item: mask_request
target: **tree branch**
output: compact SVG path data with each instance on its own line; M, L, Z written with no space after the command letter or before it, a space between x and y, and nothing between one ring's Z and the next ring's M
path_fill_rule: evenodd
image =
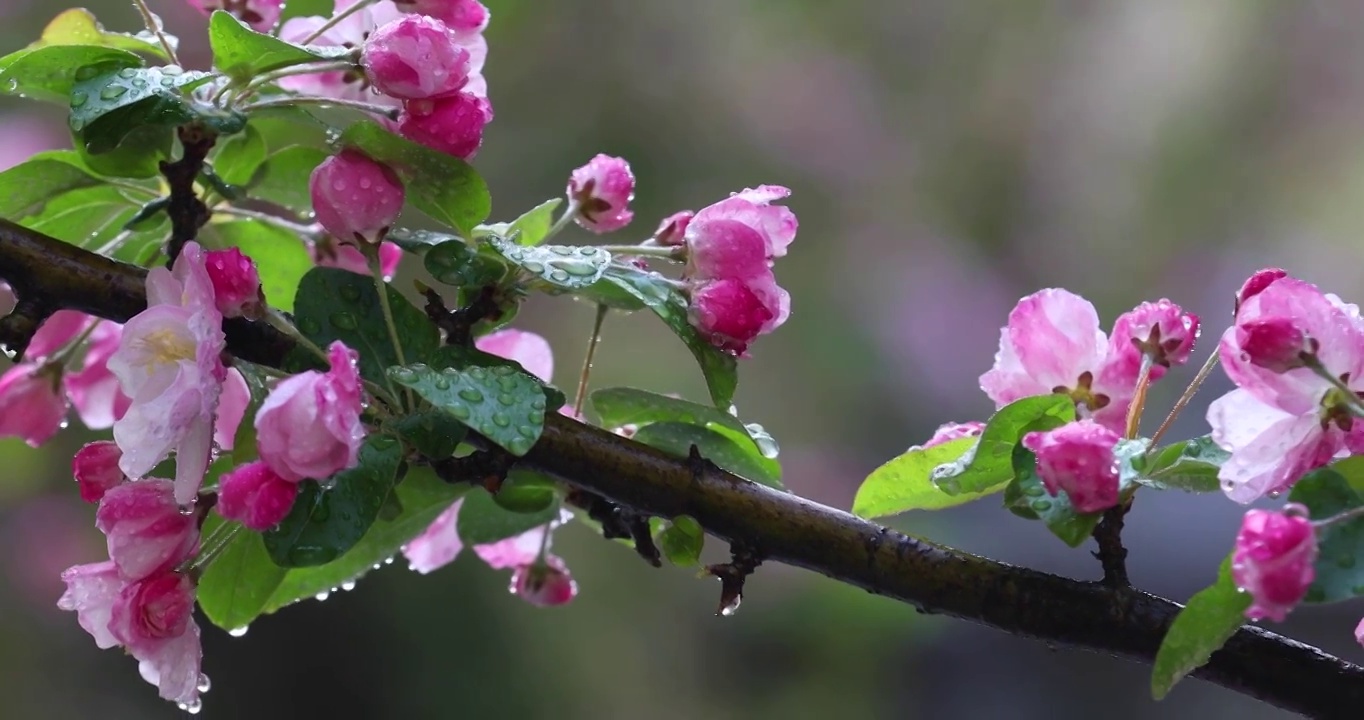
M711 534L763 557L814 571L839 581L916 606L921 612L946 614L1017 634L1150 663L1180 605L1135 589L1078 581L1001 563L902 534L835 509L753 483L709 465L699 471L691 462L556 414L548 414L542 438L522 460L528 466L638 512L665 517L691 515ZM1248 626L1237 632L1195 676L1277 706L1316 717L1352 715L1364 704L1364 668L1266 630ZM141 269L101 257L0 219L0 276L50 306L73 309L123 322L145 306ZM228 322L230 351L253 362L277 366L291 347L290 341L263 324Z

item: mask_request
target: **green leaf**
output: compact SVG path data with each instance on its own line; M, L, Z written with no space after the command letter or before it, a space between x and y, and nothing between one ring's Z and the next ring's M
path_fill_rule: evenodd
M334 0L291 0L282 7L280 20L281 24L291 18L315 16L326 17L332 14L334 9Z
M1221 563L1216 583L1193 596L1172 623L1158 651L1152 671L1151 688L1153 697L1158 700L1163 699L1178 681L1207 662L1212 654L1223 646L1243 623L1245 612L1253 601L1248 593L1240 592L1232 580L1230 567L1231 561L1228 557Z
M399 384L415 390L421 397L516 456L525 455L539 438L543 428L546 399L539 382L510 366L435 369L424 364L390 367L387 375Z
M400 363L392 344L372 277L334 268L313 268L302 277L295 298L295 323L305 336L324 350L337 339L359 353L359 369L363 377L392 389L384 369ZM439 345L438 333L424 313L413 306L395 288L385 285L405 358L421 358L432 354Z
M217 626L228 631L242 629L263 612L288 570L275 564L267 553L261 537L258 533L242 530L224 549L204 571L197 589L197 600L206 617ZM223 523L219 516L211 514L204 528L205 536Z
M499 237L488 237L482 241L512 264L533 278L532 284L547 292L573 291L587 287L601 279L610 263L610 253L593 246L576 246L546 245L535 247L527 247Z
M49 200L72 190L103 185L103 181L69 163L48 159L32 159L0 173L0 217L11 218L23 218L40 213Z
M505 261L499 257L477 251L457 237L429 248L424 257L424 265L437 281L451 286L475 288L498 283L507 274L508 267ZM409 238L423 236L407 234Z
M556 411L568 403L564 393L552 384L545 383L525 369L521 364L513 360L481 351L476 348L471 348L454 345L444 345L426 359L426 364L438 369L452 368L462 370L473 367L507 367L515 370L530 380L540 385L547 403L546 412Z
M464 239L457 235L437 231L399 227L393 227L389 232L385 239L397 244L405 250L423 255L435 247L446 243L453 242L466 245Z
M1318 554L1315 563L1315 577L1303 600L1315 603L1334 602L1364 595L1364 515L1321 527L1317 531ZM1320 468L1307 474L1294 485L1289 495L1289 501L1305 505L1314 520L1322 520L1364 506L1364 499L1343 475L1330 468Z
M90 152L78 133L72 133L74 147L83 164L99 175L110 177L142 179L158 178L161 174L160 167L161 161L169 159L175 142L174 129L169 126L152 124L133 127L116 148L96 154Z
M54 46L100 46L147 54L169 62L170 58L159 41L145 31L136 35L106 31L90 11L83 8L72 8L59 13L44 29L39 40L31 44L30 48ZM167 35L162 33L174 48L177 44L174 36Z
M308 182L313 170L328 157L327 153L317 148L298 145L293 145L282 149L270 155L258 169L249 185L248 194L253 197L264 199L293 211L300 218L308 216L313 212Z
M664 421L650 424L640 428L632 437L635 441L657 448L681 458L688 458L692 446L696 447L701 456L722 468L750 480L778 489L782 489L779 470L775 475L768 464L758 461L766 459L740 446L730 437L702 426L687 423Z
M315 266L306 247L294 234L273 225L254 220L243 220L212 224L210 228L224 247L236 247L255 261L267 302L272 306L287 312L293 311L295 297L303 277Z
M150 127L172 127L197 121L222 134L239 132L245 125L245 117L236 111L224 110L197 100L189 95L192 89L212 78L206 73L192 71L186 72L175 66L144 68L117 67L116 63L82 67L76 74L76 82L71 92L70 128L77 133L89 154L99 155L117 148L135 129Z
M23 225L61 240L89 249L99 248L109 242L137 212L140 205L126 197L118 188L108 185L100 185L71 191L50 199L40 213L20 220ZM165 234L156 232L156 225L136 234L121 246L115 257L128 261L145 253L150 246L165 241Z
M350 48L336 47L298 46L270 35L256 32L229 13L218 9L211 16L209 22L209 39L215 66L225 74L240 82L248 81L265 72L295 65L323 60L336 60L352 56L353 52ZM332 14L329 8L323 15Z
M592 393L590 397L593 409L603 427L614 428L629 424L642 425L662 421L674 421L703 426L728 437L747 451L751 451L753 461L765 467L767 474L780 477L781 467L775 459L778 450L775 440L759 424L744 424L736 417L713 407L634 388L619 387L599 390Z
M969 452L953 463L943 465L934 471L932 480L945 494L981 493L1013 478L1015 463L1014 449L1026 432L1052 429L1073 420L1075 416L1073 401L1066 395L1052 394L1020 399L998 410L985 426L973 454Z
M690 567L698 564L704 545L705 534L699 523L692 516L682 515L672 519L658 535L657 543L661 552L672 564L682 567Z
M1183 442L1175 443L1160 449L1152 455L1136 481L1161 489L1175 488L1191 492L1214 492L1220 489L1218 472L1231 454L1219 447L1208 435Z
M511 239L523 246L532 246L537 245L544 240L553 224L555 211L564 201L560 198L556 198L544 202L523 214L511 223L498 223L478 226L472 231L476 239L490 236Z
M712 345L689 323L687 313L688 303L686 297L668 280L656 274L647 274L637 270L612 265L601 278L633 296L650 309L682 340L695 357L703 373L713 402L718 407L727 409L737 388L737 364L735 358Z
M89 66L121 68L135 68L141 66L142 60L132 53L112 48L83 46L52 46L35 49L25 49L0 58L0 93L68 105L78 72Z
M391 428L404 440L411 444L413 448L427 458L434 460L452 457L467 433L467 428L446 412L437 410L407 415L395 421Z
M343 145L359 149L372 158L387 164L399 174L405 183L407 201L429 216L467 235L471 228L486 219L491 209L491 199L485 182L471 166L461 160L392 134L373 121L361 121L344 130L340 140Z
M1054 497L1049 495L1036 470L1036 456L1020 445L1013 449L1013 469L1020 496L1019 500L1059 538L1069 546L1076 547L1082 544L1091 536L1103 513L1078 513L1063 490Z
M378 517L379 511L393 491L395 479L402 457L402 446L392 436L378 435L369 437L361 447L357 466L333 475L334 486L325 490L316 482L305 482L291 511L278 526L263 534L266 549L275 563L285 567L311 567L331 562L354 546L365 534Z
M459 510L457 530L460 539L467 545L487 544L507 539L548 523L556 516L558 509L553 504L535 513L514 512L503 507L496 502L492 495L482 488L476 487L465 496ZM512 474L519 472L513 469Z
M492 498L501 507L514 513L529 514L541 513L557 500L558 486L550 477L536 472L517 469L509 473Z
M221 180L231 185L244 186L251 182L256 171L266 159L267 147L264 139L252 124L248 124L242 133L234 135L219 143L212 161L212 167Z
M932 471L940 465L952 462L974 447L976 438L961 438L928 448L914 448L883 465L868 476L857 491L852 508L853 514L866 518L884 517L912 510L937 510L964 504L1003 490L1009 484L1007 479L981 491L948 495L938 488L931 480Z

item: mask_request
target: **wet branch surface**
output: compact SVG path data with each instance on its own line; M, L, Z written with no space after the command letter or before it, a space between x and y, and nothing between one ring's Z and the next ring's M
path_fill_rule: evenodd
M576 490L599 496L632 512L663 517L692 516L711 534L767 561L799 566L867 591L906 602L921 611L966 619L1011 633L1150 663L1180 605L1127 586L1074 580L1005 564L905 535L847 513L744 480L707 463L697 464L556 414L548 414L542 438L522 460L525 465L561 479ZM1364 668L1272 632L1247 625L1193 675L1285 709L1316 717L1356 717L1364 702ZM0 219L0 277L13 283L22 300L47 309L69 308L123 322L145 307L142 269L101 257ZM291 341L264 325L237 320L226 323L230 351L248 361L277 366L291 347ZM21 329L0 337L4 342L25 341Z

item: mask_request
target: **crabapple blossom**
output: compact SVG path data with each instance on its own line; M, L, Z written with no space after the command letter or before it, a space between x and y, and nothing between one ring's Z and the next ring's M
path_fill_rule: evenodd
M1199 333L1199 318L1166 299L1155 302L1145 302L1119 317L1115 323L1108 346L1109 357L1105 361L1105 371L1113 374L1115 383L1138 377L1144 356L1151 359L1149 377L1151 381L1159 380L1168 368L1186 363Z
M338 340L329 346L328 355L331 367L327 372L307 371L283 380L270 391L255 418L260 458L280 477L293 483L308 478L323 480L337 472L354 466L366 431L360 421L363 389L356 364L358 355Z
M259 32L265 33L271 30L280 17L285 0L188 0L189 4L206 16L219 9L226 11Z
M635 180L628 163L622 158L598 154L587 163L572 172L566 191L569 201L578 209L574 219L581 227L600 234L621 229L630 223L634 216L628 205L633 200Z
M690 296L688 319L713 345L739 356L745 355L749 344L760 335L775 329L789 313L789 295L776 284L769 270L766 274L745 280L729 278L708 281L695 285Z
M1252 595L1253 603L1245 615L1252 620L1268 618L1281 622L1304 597L1315 576L1314 564L1317 554L1316 534L1305 507L1297 504L1290 504L1282 511L1253 509L1246 512L1235 542L1231 566L1234 581L1238 587Z
M340 242L374 243L379 241L400 214L405 198L404 186L392 169L356 150L346 149L322 162L312 172L309 182L310 194L317 221Z
M922 444L918 449L926 449L962 438L969 437L980 437L985 427L985 423L978 421L970 421L962 423L952 422L945 423L938 427L929 440Z
M723 221L735 221L750 227L762 237L766 246L765 255L769 258L777 258L785 255L797 232L798 222L793 212L789 208L771 203L789 197L791 191L783 186L763 185L758 187L741 191L726 199L706 207L695 213L685 229L685 239L689 248L694 248L699 243L703 243L711 231L710 224Z
M662 219L652 239L656 244L664 246L679 246L685 244L685 232L695 214L690 211L680 211Z
M1235 300L1235 312L1239 314L1240 306L1247 300L1262 291L1271 284L1279 279L1286 277L1288 273L1284 270L1279 268L1266 268L1258 271L1245 281L1237 293Z
M82 499L91 503L99 502L109 490L128 480L117 464L122 454L116 443L109 441L96 441L83 446L73 457L72 470L79 487Z
M193 554L200 539L195 515L180 512L173 483L168 480L146 478L133 482L121 483L107 490L99 502L95 524L106 536L109 554L123 576L130 580L137 580L175 567Z
M439 19L422 15L406 15L378 28L365 40L360 61L371 84L381 92L400 99L417 100L448 96L460 91L468 81L470 53L458 44L454 33Z
M244 417L250 401L250 391L245 379L237 369L229 368L222 387L214 425L214 443L224 452L231 451L235 446L235 435Z
M1076 510L1085 514L1105 510L1117 504L1119 497L1119 473L1113 449L1121 437L1110 429L1092 420L1078 420L1044 432L1030 432L1022 438L1022 445L1036 454L1037 472L1048 493L1054 497L1063 489Z
M0 437L21 437L30 447L38 447L55 435L63 426L68 407L66 398L60 390L60 367L55 365L37 364L25 362L14 366L0 376Z
M290 512L298 493L299 483L286 481L269 468L265 462L256 461L238 466L222 476L219 486L218 499L215 510L226 519L240 521L247 528L258 531L268 530L278 524Z
M533 563L517 566L513 573L509 589L511 593L537 607L552 607L566 604L574 599L579 588L560 557L548 556L543 563Z
M403 137L432 149L465 160L472 160L481 146L484 130L494 117L492 107L487 99L464 90L452 96L406 102L397 122L397 132Z
M64 390L84 425L93 430L108 429L126 413L131 404L131 399L123 390L117 378L108 367L108 360L117 351L120 344L123 330L122 325L105 320L98 323L89 334L87 348L79 370L68 370L63 377Z
M486 29L489 21L489 13L486 7L476 0L393 0L397 9L403 12L430 16L441 20L457 33L466 34L477 34Z
M217 307L225 318L246 317L253 320L263 318L265 301L258 272L254 262L237 248L206 252L205 262L206 269L213 286Z
M59 310L46 319L33 336L24 352L23 359L34 362L54 355L67 346L95 320L88 315L70 310Z
M353 245L334 242L329 236L310 245L310 253L315 263L321 267L333 267L365 275L370 273L367 258ZM386 281L390 280L396 273L403 254L401 247L394 243L386 241L380 244L379 253L380 273Z
M480 337L475 340L475 347L484 352L517 362L528 372L545 382L550 382L554 367L552 349L545 338L535 333L507 328Z
M1276 372L1284 372L1305 366L1304 355L1311 352L1309 344L1301 329L1290 319L1283 317L1271 317L1239 323L1235 326L1236 343L1251 364Z

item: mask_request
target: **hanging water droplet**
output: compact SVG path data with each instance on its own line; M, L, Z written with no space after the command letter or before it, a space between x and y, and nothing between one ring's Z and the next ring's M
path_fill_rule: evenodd
M731 601L720 609L720 614L723 616L733 616L738 610L742 600L741 596L736 594Z
M320 592L314 596L316 600L321 601L327 600L330 596L330 591L326 590Z
M356 582L353 580L342 583L340 587L342 591L352 591L356 586Z
M179 709L189 714L194 715L199 713L202 709L202 700L195 698L187 703L176 703Z
M228 631L228 634L233 637L237 637L237 638L245 636L249 630L249 626L241 626Z
M208 676L201 673L199 676L196 686L196 690L200 693L207 693L211 688L211 682Z
M393 563L394 562L394 558L395 557L391 556L384 560L384 565L389 565Z

